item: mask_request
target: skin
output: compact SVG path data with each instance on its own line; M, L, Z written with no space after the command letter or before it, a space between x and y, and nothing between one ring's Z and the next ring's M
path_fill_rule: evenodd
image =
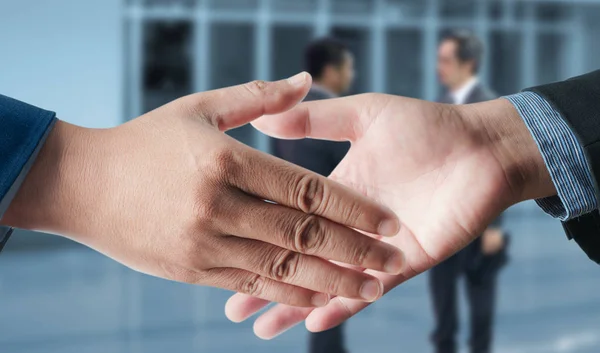
M505 209L521 201L555 195L556 191L534 141L511 103L503 99L469 105L447 105L381 94L369 94L331 100L304 103L286 113L264 117L254 122L255 127L272 136L291 139L306 137L335 140L349 140L353 144L346 157L330 177L388 206L400 217L402 226L397 236L384 240L403 251L406 261L401 274L395 275L366 271L381 279L387 291L434 266L463 248L483 232L487 225ZM259 317L254 326L255 334L268 340L304 320L309 331L318 332L334 327L357 313L370 304L363 301L338 297L322 308L294 308L283 305L274 306ZM226 313L231 320L238 322L247 319L269 302L238 293L227 302Z
M462 87L470 80L476 76L474 61L462 61L457 57L458 46L456 41L448 39L441 42L438 49L437 67L437 71L440 82L451 92L458 90ZM487 255L492 255L500 251L504 246L504 236L501 228L495 227L489 227L484 231L481 244L483 253Z
M342 64L338 65L328 65L325 67L321 76L315 79L315 83L317 83L328 89L332 92L339 96L349 92L355 77L354 57L350 52L346 52Z
M0 222L5 225L63 235L88 246L140 272L176 281L225 288L268 300L299 306L323 306L335 295L372 301L380 297L383 290L381 282L373 276L336 265L325 259L399 274L404 256L397 248L362 234L358 230L386 235L398 233L399 221L391 210L325 178L250 148L227 136L223 131L247 123L264 114L281 113L291 108L304 98L311 84L310 75L302 74L293 78L273 83L259 82L184 97L116 128L101 130L86 129L59 121L51 133L26 180Z

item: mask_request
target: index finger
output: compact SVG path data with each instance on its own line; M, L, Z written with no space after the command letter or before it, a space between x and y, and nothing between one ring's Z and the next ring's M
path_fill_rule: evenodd
M362 108L380 105L373 101L373 96L369 94L359 95L341 98L307 102L302 103L290 110L282 113L271 115L266 115L252 122L253 126L262 132L273 137L285 139L293 139L310 138L337 141L354 141L359 138L364 128L361 119Z
M367 232L387 236L392 236L399 232L400 222L393 211L377 202L359 194L346 187L331 180L300 167L268 155L253 151L239 163L247 163L250 167L241 169L245 174L236 173L231 178L231 184L248 194L292 208L298 209L305 213L317 215L346 226Z

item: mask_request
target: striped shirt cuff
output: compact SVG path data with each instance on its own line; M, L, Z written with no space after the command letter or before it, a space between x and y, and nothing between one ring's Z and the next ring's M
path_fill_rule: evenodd
M504 97L514 105L531 133L539 149L557 191L557 196L535 200L537 204L548 214L563 221L572 219L593 211L598 207L591 173L582 147L571 129L558 112L551 107L549 103L536 93L530 92L524 92Z

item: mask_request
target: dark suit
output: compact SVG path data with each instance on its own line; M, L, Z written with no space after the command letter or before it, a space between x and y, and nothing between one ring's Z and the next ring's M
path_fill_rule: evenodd
M554 109L556 109L571 128L583 149L590 167L594 184L596 197L600 206L600 120L598 116L600 109L600 69L593 72L564 81L527 89L540 95L548 101ZM574 239L578 244L592 260L600 264L600 214L597 209L590 213L563 223L568 239Z
M276 156L320 174L326 176L330 174L345 156L350 146L349 142L335 142L320 140L302 139L304 140L276 140L274 148ZM343 334L343 328L341 325L337 327L320 333L310 334L310 351L313 353L345 353ZM304 101L310 101L334 98L335 96L321 89L312 88L308 94Z
M457 351L455 339L458 329L457 296L457 284L460 276L464 275L470 312L471 352L476 353L488 353L491 349L493 318L495 302L496 282L498 271L506 261L506 249L502 250L497 254L489 256L483 254L481 247L481 238L478 238L464 249L430 270L429 281L436 324L431 338L437 353L453 353ZM477 84L466 97L466 104L491 100L496 98L495 94L481 84ZM454 103L453 99L448 95L438 101L444 103ZM497 227L501 225L498 218L493 225Z

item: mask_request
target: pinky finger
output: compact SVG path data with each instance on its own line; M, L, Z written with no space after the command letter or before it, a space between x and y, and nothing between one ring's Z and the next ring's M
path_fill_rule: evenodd
M276 281L248 271L230 268L217 268L206 271L202 276L209 279L205 284L212 286L230 290L265 300L299 307L321 307L326 305L330 299L329 295L313 291L292 285Z
M246 294L236 293L230 297L225 305L225 313L228 319L233 322L239 323L244 321L268 305L270 302L264 299L256 298Z

